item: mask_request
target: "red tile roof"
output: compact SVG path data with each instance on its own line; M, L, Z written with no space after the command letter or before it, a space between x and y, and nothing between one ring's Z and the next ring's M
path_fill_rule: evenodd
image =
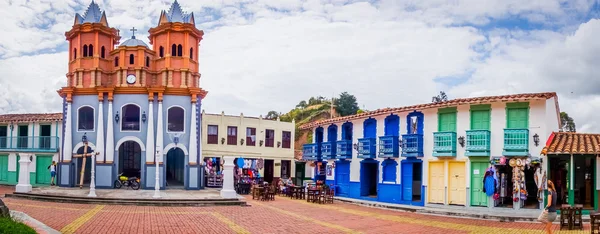
M307 123L300 126L300 129L309 129L323 125L326 125L339 122L343 122L358 119L366 118L379 115L409 111L454 106L472 104L481 104L501 101L508 102L525 101L535 99L542 99L544 100L557 97L556 92L546 92L544 93L530 93L494 96L467 98L460 98L438 103L433 103L421 104L409 106L393 108L385 108L354 115L347 116L323 120ZM558 110L558 104L556 101L557 108Z
M8 114L0 115L0 123L6 124L11 123L19 123L40 122L51 122L62 121L63 117L62 118L62 113L32 113L30 114Z
M542 150L541 154L545 155L550 154L600 154L600 134L573 133L571 132L553 132L548 139L546 145Z

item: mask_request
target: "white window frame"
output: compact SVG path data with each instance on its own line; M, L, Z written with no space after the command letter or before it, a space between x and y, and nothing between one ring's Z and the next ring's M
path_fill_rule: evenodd
M96 122L96 114L95 109L93 106L89 105L83 105L77 108L77 128L77 132L95 132ZM92 108L93 114L92 113L93 122L93 126L92 130L80 130L79 127L79 118L80 120L79 112L82 107L88 107Z
M169 133L185 133L186 131L186 109L181 106L177 105L172 105L167 108L167 117L166 132ZM169 122L169 109L176 107L183 109L183 131L169 131L169 126L168 128Z
M119 127L121 132L141 132L142 128L142 109L140 105L136 103L124 103L120 108L120 120ZM123 108L128 105L134 105L138 107L139 109L139 130L123 130L123 128L124 114Z

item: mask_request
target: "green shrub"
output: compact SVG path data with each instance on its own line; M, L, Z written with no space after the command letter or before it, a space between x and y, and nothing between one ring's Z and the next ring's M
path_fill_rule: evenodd
M0 218L0 233L22 234L36 234L36 231L32 228L23 223L16 221L11 218L6 217L4 218Z

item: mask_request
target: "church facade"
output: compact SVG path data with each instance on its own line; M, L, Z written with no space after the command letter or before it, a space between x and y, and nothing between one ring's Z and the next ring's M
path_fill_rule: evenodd
M154 188L156 159L159 164L161 189L177 187L188 189L201 189L203 175L200 163L201 103L207 92L201 89L198 56L203 32L195 27L194 15L184 13L176 0L168 11L162 11L157 26L149 29L150 46L136 38L134 28L130 38L121 43L119 30L110 27L106 15L96 3L92 2L83 15L76 14L71 30L65 33L69 46L67 85L57 91L63 99L63 123L58 178L59 186L66 187L79 186L90 182L91 159L82 153L94 151L95 155L96 187L101 188L111 188L120 174L139 177L142 188ZM84 137L88 143L88 148L84 149ZM86 173L80 173L83 167Z

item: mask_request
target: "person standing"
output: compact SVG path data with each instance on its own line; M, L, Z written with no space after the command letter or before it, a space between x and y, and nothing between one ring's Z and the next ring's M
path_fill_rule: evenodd
M54 184L54 180L56 175L56 162L54 161L52 161L52 164L48 166L49 171L50 169L51 181L51 186L52 186L56 185Z
M556 207L557 199L557 195L555 187L552 181L551 180L547 180L548 198L548 202L546 207L544 208L546 209L548 213L547 217L547 221L545 225L545 229L548 234L552 234L553 233L552 228L552 224L555 219L556 219L557 215Z

